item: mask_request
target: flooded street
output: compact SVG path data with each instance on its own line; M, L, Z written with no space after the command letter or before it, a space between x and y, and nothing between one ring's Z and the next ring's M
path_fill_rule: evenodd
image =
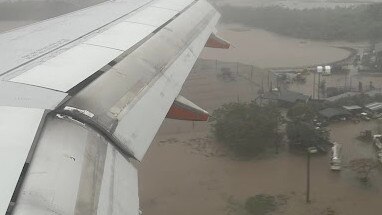
M350 53L346 50L338 48L343 46L360 47L366 46L366 43L358 43L356 44L344 42L320 42L301 39L296 39L282 36L259 29L247 29L237 26L221 26L219 30L219 35L230 42L232 46L229 50L209 49L205 49L202 53L200 57L204 59L208 59L232 62L238 62L263 68L288 67L300 67L320 64L324 64L340 60L346 58Z
M306 174L306 156L302 154L291 154L285 146L277 156L272 149L269 153L257 159L249 161L243 161L235 159L210 137L209 127L208 123L196 122L196 123L171 120L165 120L158 134L142 164L139 172L142 209L146 215L162 215L173 214L246 215L243 211L243 204L246 198L259 194L280 195L287 198L287 204L281 206L275 214L298 215L310 214L315 215L330 214L357 215L365 213L365 208L368 208L368 215L379 215L382 208L380 201L382 194L382 172L378 170L372 173L370 186L365 186L361 184L354 173L346 167L340 173L332 172L329 167L329 155L321 155L313 156L311 162L311 204L305 204ZM219 69L216 73L214 61L199 60L183 88L182 95L210 111L227 102L237 101L238 94L241 101L249 101L255 97L260 86L261 80L264 76L261 70L255 69L252 83L248 79L248 68L243 65L239 65L239 75L234 81L228 82L219 79ZM335 123L329 127L332 133L331 140L336 141L343 144L343 158L345 163L357 158L375 158L374 150L370 143L363 143L355 138L365 129L375 130L376 126L375 121L357 123L345 122ZM229 67L234 71L235 64L218 62L218 68Z
M328 0L287 0L289 1L281 0L237 0L233 1L229 0L212 0L210 1L215 2L219 5L226 5L243 6L243 7L247 6L256 7L279 6L285 7L293 9L300 9L323 8L347 7L350 7L370 3L381 2L381 0L360 0L356 1L338 0L334 1Z

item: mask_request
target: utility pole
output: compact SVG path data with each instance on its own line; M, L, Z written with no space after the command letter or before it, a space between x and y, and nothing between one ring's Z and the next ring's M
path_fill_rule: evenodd
M317 93L318 101L320 100L320 89L321 85L320 87L321 81L321 73L318 73L318 89Z
M317 73L313 72L313 76L314 74L313 79L313 101L315 98L315 92L316 78L316 74Z
M306 174L307 179L306 186L307 184L306 191L306 203L310 203L310 156L311 158L310 153L310 152L311 151L307 150L307 176Z
M216 75L218 72L218 60L216 59L215 63Z
M250 80L252 81L253 75L253 64L251 67L251 76Z
M345 91L347 91L347 78L348 74L346 72L345 74L345 78L344 82L345 80L344 85Z
M350 91L352 91L352 76L350 76Z

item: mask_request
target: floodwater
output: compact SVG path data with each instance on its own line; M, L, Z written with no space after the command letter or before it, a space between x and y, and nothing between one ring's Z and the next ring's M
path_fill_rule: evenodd
M233 0L235 1L229 0L210 0L215 2L219 5L227 5L242 6L259 7L276 6L280 6L289 8L294 9L301 9L324 8L347 7L352 7L377 2L381 2L381 0L358 0L354 1L350 0L340 0L336 1L326 0L286 0L288 1L282 0Z
M200 122L186 122L166 119L139 168L140 192L141 207L145 215L164 215L173 214L192 215L197 214L220 215L245 215L243 207L246 198L259 194L280 195L286 199L286 203L280 206L274 214L297 215L357 215L362 214L379 215L382 208L380 201L382 197L382 174L380 170L374 171L371 176L371 182L369 186L362 185L352 171L346 168L340 173L329 171L329 155L323 155L313 156L311 162L311 204L305 204L306 178L306 158L304 154L291 154L284 144L278 155L271 149L269 153L257 159L248 161L235 159L222 147L211 138L208 123ZM220 68L229 68L235 73L236 64L219 62L216 70L214 61L199 60L183 88L181 94L210 112L226 102L241 101L249 101L255 98L257 93L261 86L261 79L265 77L262 69L254 68L252 81L249 75L250 67L239 64L238 69L239 73L233 81L225 81L219 78ZM342 122L334 124L329 127L332 133L331 139L343 144L343 157L345 165L352 159L361 158L374 158L375 154L370 143L363 143L356 139L360 132L366 129L375 129L375 121L356 124L349 122Z
M337 48L343 46L361 46L364 44L352 44L344 42L322 42L291 38L282 36L260 29L246 29L239 26L222 26L219 28L218 35L230 42L232 46L229 50L213 49L206 49L201 53L201 58L208 59L232 62L238 62L263 68L276 67L297 67L329 63L346 58L349 54L349 52L343 49Z

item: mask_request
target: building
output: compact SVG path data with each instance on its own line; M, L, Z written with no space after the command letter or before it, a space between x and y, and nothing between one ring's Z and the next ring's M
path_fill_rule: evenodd
M280 105L289 106L293 105L298 102L306 102L309 100L310 96L305 95L301 93L296 92L287 90L279 90L281 91L277 91L265 92L262 96L263 99L278 101L280 104Z
M375 102L365 105L366 110L374 114L377 114L382 112L382 103L380 102Z

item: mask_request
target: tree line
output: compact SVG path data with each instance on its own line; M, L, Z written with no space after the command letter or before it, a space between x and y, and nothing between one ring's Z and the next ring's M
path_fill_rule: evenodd
M298 9L292 9L279 6L273 6L256 8L248 7L239 7L227 5L221 7L222 17L223 22L228 23L237 23L252 28L259 28L287 36L306 39L325 40L341 40L354 41L365 40L378 41L382 39L382 3L375 3L375 4L344 8L328 8Z

